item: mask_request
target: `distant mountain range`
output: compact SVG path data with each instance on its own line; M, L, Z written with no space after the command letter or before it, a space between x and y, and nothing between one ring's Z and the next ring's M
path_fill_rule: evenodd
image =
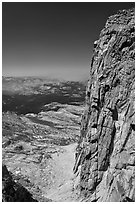
M42 110L42 107L46 104L48 104L52 102L58 102L62 104L74 104L84 102L85 98L85 93L87 81L78 82L72 81L61 81L57 79L40 78L30 77L3 77L2 80L2 88L3 100L2 98L3 106L3 111L11 111L15 112L19 114L33 113L37 113Z
M79 86L79 89L81 89L81 85L82 86L87 84L87 81L79 81L81 82L75 81L67 81L63 80L46 78L32 77L2 77L2 90L4 94L18 94L23 95L40 94L44 94L48 92L56 92L57 89L58 91L58 87L61 90L67 90L72 89L67 87L69 86Z

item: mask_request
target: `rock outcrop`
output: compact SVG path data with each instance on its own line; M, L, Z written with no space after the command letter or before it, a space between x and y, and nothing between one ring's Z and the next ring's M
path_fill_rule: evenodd
M99 40L95 41L94 46L94 51L91 63L90 80L89 80L86 92L86 104L85 111L82 118L81 129L81 133L78 146L77 145L76 160L73 172L78 175L79 181L77 187L79 187L81 197L81 201L103 202L104 201L110 202L135 201L135 122L134 118L135 114L134 106L135 96L135 32L134 9L124 10L120 11L115 15L109 17L104 28L101 32Z
M36 202L38 201L34 199L31 193L29 193L29 191L20 184L14 180L11 173L10 173L5 165L3 165L2 168L2 201L5 202Z

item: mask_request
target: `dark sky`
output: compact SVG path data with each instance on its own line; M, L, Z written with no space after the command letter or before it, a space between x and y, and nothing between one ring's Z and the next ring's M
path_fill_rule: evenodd
M92 57L93 42L98 39L100 32L109 16L115 14L120 9L125 9L134 7L134 3L121 2L115 3L95 3L91 2L87 3L80 2L76 3L72 2L56 3L51 3L45 2L41 3L33 2L20 3L16 2L6 2L2 4L2 49L3 75L8 76L41 76L45 77L50 76L56 78L61 78L69 80L78 80L85 79L89 75L91 55Z

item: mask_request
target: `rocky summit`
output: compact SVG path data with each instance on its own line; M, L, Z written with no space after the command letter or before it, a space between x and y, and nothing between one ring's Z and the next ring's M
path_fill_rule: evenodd
M101 31L99 40L95 41L94 46L94 51L91 63L90 77L86 91L86 105L82 120L80 138L77 148L74 172L77 176L77 188L79 189L81 196L81 201L102 202L130 202L135 201L135 119L134 121L135 113L134 105L135 97L135 32L134 9L120 11L115 15L109 17L103 30Z

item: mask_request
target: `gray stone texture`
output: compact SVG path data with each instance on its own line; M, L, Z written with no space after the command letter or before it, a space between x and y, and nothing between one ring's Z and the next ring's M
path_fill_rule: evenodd
M134 107L135 97L135 34L134 9L129 10L124 10L120 11L115 15L109 17L103 30L101 31L99 40L95 41L93 56L91 62L90 78L87 86L86 95L86 105L81 124L81 133L78 146L77 145L76 164L73 171L79 175L79 185L82 201L112 202L135 201L135 118L135 111Z

